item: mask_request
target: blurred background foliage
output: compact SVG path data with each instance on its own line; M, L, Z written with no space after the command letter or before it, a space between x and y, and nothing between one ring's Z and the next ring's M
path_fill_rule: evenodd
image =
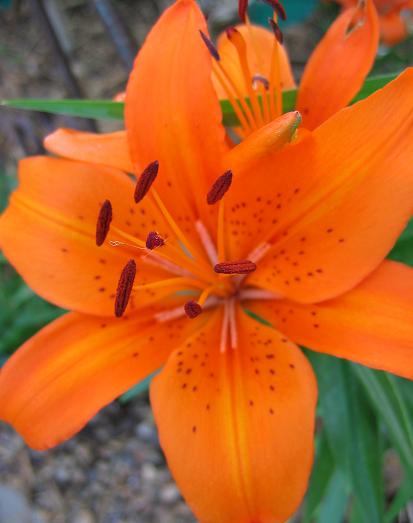
M316 462L306 498L297 520L307 523L374 523L413 522L413 383L339 359L306 351L317 375L320 388L316 444ZM27 2L1 2L3 25L0 31L0 55L5 66L5 74L1 85L3 98L43 97L48 98L110 98L124 88L130 63L136 48L143 40L145 33L168 2L156 1L134 2L121 0L110 2L72 0L63 2L57 10L51 7L52 2L35 0ZM27 338L63 312L35 295L24 283L0 252L0 365L4 362ZM0 210L6 206L9 194L15 185L17 160L24 155L43 152L40 140L44 134L59 125L88 129L108 130L116 128L112 123L8 111L1 124L0 157L3 165L0 172ZM330 2L321 3L315 0L284 0L289 18L284 30L295 73L299 77L309 53L338 12L337 6ZM381 47L372 73L397 72L413 63L413 39L409 38L393 48ZM214 33L235 19L235 0L218 2L202 0ZM389 257L413 266L413 220L402 235ZM265 25L270 11L267 5L252 1L250 12L253 21ZM133 401L149 386L147 380L124 396L122 402ZM9 32L10 27L27 30L26 41L19 40ZM86 11L89 18L86 26L79 21ZM96 44L91 51L89 44L91 36ZM55 42L47 31L55 32Z

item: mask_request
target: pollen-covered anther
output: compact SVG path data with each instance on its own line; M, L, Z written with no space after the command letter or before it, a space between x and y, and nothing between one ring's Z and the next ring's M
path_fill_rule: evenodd
M207 202L210 206L214 204L221 200L230 187L232 182L233 175L231 170L228 170L215 181L207 195Z
M262 0L266 3L272 7L273 9L281 19L285 21L287 18L285 9L281 2L277 0Z
M115 317L121 317L124 313L127 307L132 289L136 274L136 262L132 259L128 261L128 262L123 269L118 283L115 300Z
M201 306L195 301L190 301L186 303L185 302L184 308L185 314L186 314L188 318L193 319L200 315L201 314L203 310Z
M217 62L220 61L220 57L219 53L217 49L210 39L206 35L202 30L199 30L202 39L207 48L211 55Z
M96 228L96 245L101 246L104 242L106 238L109 231L113 215L111 202L109 200L105 200L100 209L97 221Z
M135 189L134 198L135 202L138 203L143 199L150 189L157 176L159 168L159 161L154 161L148 165L142 173L138 181Z
M259 74L255 74L252 78L252 85L255 90L258 86L260 84L264 86L265 90L268 90L270 86L270 83L268 79L264 76Z
M283 34L278 24L271 18L269 18L269 22L275 37L279 43L279 44L283 44Z
M153 231L149 232L146 240L146 248L150 250L163 246L165 243L164 239L157 233L157 232Z
M248 274L255 271L257 267L255 263L249 260L243 260L239 261L233 261L223 262L219 263L214 266L214 272L222 274Z

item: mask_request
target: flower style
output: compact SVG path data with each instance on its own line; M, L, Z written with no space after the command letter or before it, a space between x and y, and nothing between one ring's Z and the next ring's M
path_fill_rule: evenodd
M272 523L285 521L296 509L305 492L313 458L314 423L317 389L312 369L296 343L413 379L412 355L413 269L384 259L412 214L413 186L411 163L413 152L413 70L409 70L369 98L339 112L312 131L294 140L299 114L286 113L230 149L221 122L220 105L212 83L212 59L198 31L207 36L206 23L194 0L179 0L159 19L138 55L126 90L126 146L123 132L103 136L57 131L46 144L68 158L34 157L20 162L20 183L0 221L0 243L5 254L35 292L72 311L48 326L27 342L7 362L0 373L0 418L12 424L33 448L46 449L72 436L100 409L144 377L161 368L151 385L151 400L163 450L180 489L201 523ZM276 328L261 324L245 313L244 308L264 315ZM126 173L136 173L136 184Z
M374 0L375 5L379 16L380 32L381 40L386 44L391 46L401 42L413 31L413 4L412 0ZM358 0L335 0L339 3L346 9L355 5Z

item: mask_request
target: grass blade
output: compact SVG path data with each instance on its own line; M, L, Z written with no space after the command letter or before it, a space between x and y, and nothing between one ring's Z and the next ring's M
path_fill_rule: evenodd
M12 99L1 101L1 105L6 107L29 110L72 116L97 119L106 119L123 120L124 106L124 102L116 102L109 100L78 100L74 99L58 100L34 99ZM353 100L352 103L365 98L378 89L382 87L395 78L398 75L393 73L368 78L359 92ZM221 100L221 108L223 116L223 124L227 126L233 126L240 125L229 100ZM286 112L294 110L296 103L297 93L297 89L283 91L283 111Z

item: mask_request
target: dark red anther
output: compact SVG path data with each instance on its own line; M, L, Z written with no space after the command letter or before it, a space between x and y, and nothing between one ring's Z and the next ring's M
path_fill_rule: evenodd
M233 175L231 170L228 170L215 181L207 195L207 202L210 206L214 204L221 200L230 187L232 182Z
M239 16L242 22L245 23L246 21L246 17L248 5L248 0L239 0L238 3L238 10Z
M164 246L165 242L164 240L157 232L153 231L149 232L146 241L146 248L152 250L158 247Z
M159 167L159 161L154 161L148 165L142 173L138 181L135 189L134 198L136 203L138 203L145 197L156 178L158 173Z
M242 260L240 261L231 261L219 263L214 266L214 272L222 274L248 274L255 271L257 267L255 263L249 260Z
M97 221L96 228L96 245L101 246L104 242L106 238L109 231L112 218L112 206L110 200L105 200L100 209Z
M203 310L201 306L195 301L190 301L186 303L185 302L184 308L185 314L186 314L188 318L193 319L200 315L201 314Z
M252 79L253 87L254 87L259 83L260 83L264 86L265 90L268 90L270 85L270 83L268 79L262 75L258 74L255 74Z
M280 44L283 44L283 34L278 24L271 18L270 17L269 22L275 37Z
M278 0L262 0L266 3L272 7L273 9L281 19L285 21L287 18L286 12L284 7L280 1Z
M225 29L225 31L227 38L231 40L231 39L235 33L239 33L239 31L234 27L232 26Z
M116 317L121 317L124 313L128 304L134 281L136 274L136 265L135 261L131 258L125 266L122 271L118 284L115 301L115 313Z
M210 39L208 38L202 30L199 30L202 39L211 55L216 61L220 61L220 56L217 49Z

